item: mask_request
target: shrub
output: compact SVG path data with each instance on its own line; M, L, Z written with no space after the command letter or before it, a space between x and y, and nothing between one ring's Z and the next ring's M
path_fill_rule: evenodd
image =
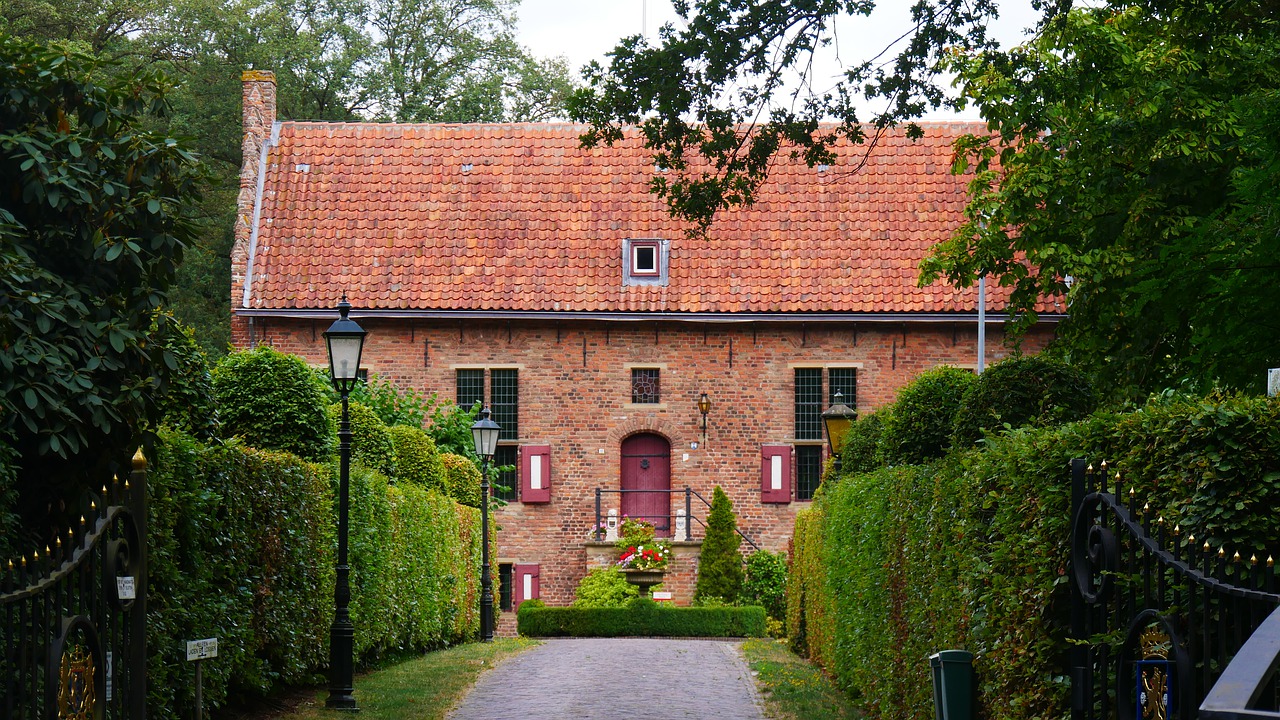
M708 517L706 535L702 544L694 596L695 601L705 601L711 597L733 602L741 595L743 583L743 562L739 551L740 539L736 531L736 521L731 500L718 484L714 489L711 507Z
M444 469L434 443L430 436L422 429L403 425L392 425L387 428L395 453L396 480L401 482L405 482L444 493L446 491L444 473Z
M766 615L764 609L758 606L706 608L665 606L645 598L638 598L623 608L546 607L533 605L531 600L522 603L517 613L518 633L531 637L616 637L639 636L689 637L764 637L766 630Z
M164 361L172 371L161 378L160 397L164 424L202 439L213 438L219 430L209 361L191 329L168 315L158 316L152 328L162 347Z
M955 419L965 391L974 381L974 375L967 370L946 366L942 366L925 372L899 390L891 412L883 422L881 447L887 464L917 464L941 457L949 446Z
M387 478L395 477L395 448L386 426L371 409L358 402L348 402L349 419L352 435L352 459L383 474ZM334 427L338 427L341 416L341 403L329 406L329 415Z
M477 402L472 408L461 408L447 400L437 402L434 393L429 400L432 404L429 423L427 430L441 453L451 453L471 460L473 464L479 465L480 460L475 454L474 442L471 427L477 417L481 404Z
M885 418L890 411L886 409L863 415L849 428L841 454L842 470L844 474L869 472L884 464L880 446Z
M358 383L348 398L370 408L387 427L404 426L421 429L431 408L431 399L424 398L413 388L401 389L389 380L371 373L366 383ZM333 401L339 400L335 391Z
M955 418L952 443L958 447L973 445L985 435L1006 428L1015 428L1029 425L1048 426L1082 419L1095 409L1096 399L1088 379L1082 372L1059 361L1038 355L1011 357L992 366L980 375L965 392L960 409Z
M765 550L758 550L747 557L742 599L744 604L763 606L769 617L778 620L786 620L787 559L785 555L772 553Z
M334 450L334 428L330 422L326 392L322 383L301 358L279 352L267 345L260 345L253 349L230 354L219 361L212 373L213 388L224 433L242 438L253 447L290 452L304 459L317 462L327 460Z
M612 567L597 567L588 572L580 582L575 590L575 599L571 606L578 608L624 608L633 600L638 597L638 588L628 582L620 571Z
M156 444L148 482L148 704L150 716L166 720L181 718L194 702L182 641L200 637L219 636L219 659L204 668L204 699L209 707L218 707L230 696L261 694L277 683L307 682L327 661L328 632L333 612L335 523L334 508L335 467L310 464L290 454L255 450L238 443L207 444L165 428ZM350 545L357 658L372 658L394 649L427 649L474 637L478 630L479 515L442 495L412 486L390 487L381 474L359 465L352 468Z
M440 458L444 473L444 478L447 494L461 504L478 508L480 504L480 489L481 475L479 470L474 463L465 457L449 453L442 453Z

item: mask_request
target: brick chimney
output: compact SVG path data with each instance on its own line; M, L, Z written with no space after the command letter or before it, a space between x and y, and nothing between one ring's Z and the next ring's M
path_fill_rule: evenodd
M269 141L276 118L276 86L274 72L261 70L247 70L242 73L243 122L242 163L232 253L231 308L243 307L243 293L252 233L263 147ZM238 331L243 331L243 321L233 317L232 326L233 337Z

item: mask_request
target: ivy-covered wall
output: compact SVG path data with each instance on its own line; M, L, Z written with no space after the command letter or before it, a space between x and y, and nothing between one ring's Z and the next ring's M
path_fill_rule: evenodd
M204 663L202 687L207 710L234 698L264 693L274 685L320 680L316 672L328 663L328 639L333 610L336 467L309 463L290 454L252 449L236 441L206 443L166 430L154 450L149 476L148 706L152 718L186 718L194 707L193 668L185 659L185 641L215 636L219 641L218 659ZM438 647L476 636L478 629L479 515L476 509L461 506L442 494L408 483L392 487L383 475L356 464L351 475L350 558L352 569L352 609L357 655L366 659L392 650Z
M862 695L871 718L933 718L928 655L944 648L974 651L983 716L994 720L1067 717L1069 712L1064 656L1067 650L1070 458L1107 459L1126 489L1133 487L1169 522L1242 556L1280 555L1280 519L1273 510L1280 501L1280 401L1242 397L1183 398L1169 396L1132 412L1097 414L1062 427L1016 430L988 437L981 448L956 449L930 464L887 468L828 480L817 502L797 519L788 593L788 630L794 644L830 671L846 689Z

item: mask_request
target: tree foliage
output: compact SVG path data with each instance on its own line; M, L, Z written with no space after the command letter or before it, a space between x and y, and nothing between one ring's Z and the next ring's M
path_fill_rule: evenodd
M741 540L737 533L732 501L718 484L714 489L710 511L708 515L706 533L701 549L694 598L695 602L736 602L741 595L744 579L743 560L739 549Z
M148 129L167 112L168 82L160 73L135 73L113 78L107 67L84 54L46 48L0 34L0 298L0 432L8 432L21 459L20 481L33 507L57 506L56 495L90 481L95 488L111 474L110 461L126 460L140 441L139 433L159 420L161 387L179 365L161 340L171 330L167 317L157 315L194 231L188 209L196 201L201 176L196 158L178 142Z
M1280 362L1280 349L1270 339L1280 327L1280 217L1276 206L1280 177L1275 130L1280 111L1280 17L1253 3L1206 4L1166 0L1152 3L1116 2L1071 11L1046 24L1037 39L1011 52L957 56L955 63L965 90L986 116L995 136L970 138L959 147L958 165L975 170L966 224L926 264L923 280L943 277L962 286L985 274L1013 288L1012 308L1031 321L1041 296L1060 297L1071 313L1061 332L1075 360L1101 371L1104 384L1137 395L1182 382L1203 389L1215 381L1239 387L1260 387L1266 368Z
M974 375L968 370L947 366L941 366L920 374L911 382L899 390L897 398L880 429L880 456L886 464L920 464L943 456L950 447L955 418L961 407L966 390L974 383Z
M673 4L688 28L662 27L658 46L650 46L642 36L627 37L613 52L608 69L594 63L585 71L589 86L570 97L570 113L592 126L582 139L588 147L620 141L625 127L636 124L657 165L673 171L672 176L656 175L650 184L666 200L672 212L706 230L719 209L752 201L776 154L786 148L812 165L835 162L840 143L873 145L884 128L947 102L939 81L939 58L948 53L992 48L985 25L997 10L993 0L921 0L912 6L913 29L891 61L880 63L880 55L844 69L844 76L833 88L813 75L813 52L833 42L836 17L871 15L875 0L814 0L807 2L744 0L679 0ZM863 94L881 100L884 111L860 117L857 105ZM921 128L912 124L910 133L918 136Z

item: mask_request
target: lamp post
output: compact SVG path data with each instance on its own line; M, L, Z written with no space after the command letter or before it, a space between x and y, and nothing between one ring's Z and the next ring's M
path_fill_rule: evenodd
M325 706L350 711L358 711L353 692L353 665L354 629L348 609L350 599L349 568L347 561L351 432L348 413L348 398L358 379L358 372L366 332L355 322L347 318L351 307L344 295L337 308L340 316L324 334L329 360L331 378L335 389L341 396L342 412L338 431L340 464L338 531L338 548L334 596L335 612L330 635L330 692Z
M492 586L489 553L489 464L495 452L501 429L497 423L490 419L490 411L487 405L482 409L479 419L471 426L476 454L482 458L481 498L482 528L482 552L480 616L482 642L492 642L494 629L494 616Z
M838 473L841 469L842 464L840 454L843 448L846 435L857 416L856 411L844 404L842 400L842 393L837 391L832 405L822 413L822 418L827 431L828 441L834 460L834 470Z

